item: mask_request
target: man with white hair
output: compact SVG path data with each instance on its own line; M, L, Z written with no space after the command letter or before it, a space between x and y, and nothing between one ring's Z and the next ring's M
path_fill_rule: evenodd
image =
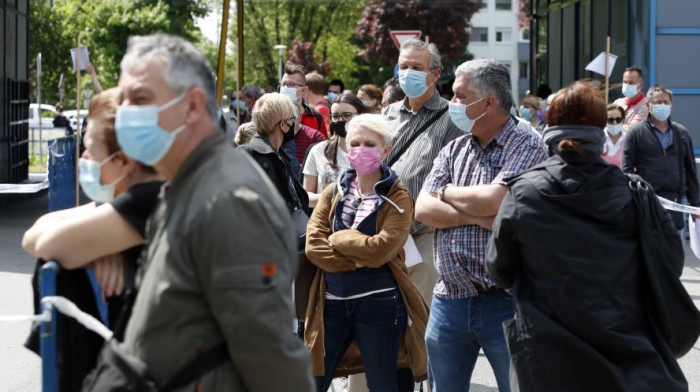
M180 390L257 391L313 391L308 351L292 332L293 318L291 284L295 268L296 246L284 202L258 166L244 153L230 148L215 127L217 108L213 73L207 60L191 43L175 36L157 34L130 38L126 55L122 60L119 84L122 96L115 123L118 142L126 154L140 162L153 166L166 179L147 231L147 247L137 279L138 293L122 344L126 351L145 362L154 381L159 384L214 347L224 346L231 357Z
M462 64L457 69L449 111L452 121L465 135L450 142L440 151L418 197L416 204L416 219L436 228L434 257L439 279L434 290L431 310L425 337L429 363L429 379L433 392L440 392L464 390L468 386L475 363L482 347L493 369L500 392L509 391L509 371L510 361L502 326L503 322L514 317L513 305L508 293L497 288L487 275L484 262L486 246L491 234L491 227L507 189L506 179L519 173L546 159L546 148L541 138L535 132L518 128L509 111L513 104L509 71L504 65L493 60L473 60Z

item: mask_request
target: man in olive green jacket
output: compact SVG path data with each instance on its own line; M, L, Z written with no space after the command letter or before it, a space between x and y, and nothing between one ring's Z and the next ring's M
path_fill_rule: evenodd
M225 340L231 359L179 390L236 391L313 391L308 351L294 335L291 290L296 254L290 219L281 198L262 172L246 154L231 149L215 126L216 110L213 74L204 56L185 39L159 34L145 37L132 37L121 65L122 71L119 83L122 99L115 122L118 142L125 153L140 162L151 165L167 179L147 229L147 244L137 281L139 292L125 333L124 348L147 364L154 380L160 384L205 351Z

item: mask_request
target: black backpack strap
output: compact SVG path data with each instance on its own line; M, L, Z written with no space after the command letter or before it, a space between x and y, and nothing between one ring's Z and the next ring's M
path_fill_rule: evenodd
M158 390L160 392L167 392L181 387L193 381L217 367L230 359L230 356L226 342L224 341L208 350L181 369L171 378L164 383Z
M440 110L415 133L402 147L392 158L392 159L387 162L388 166L392 166L405 152L415 140L419 136L431 125L448 110L449 106Z

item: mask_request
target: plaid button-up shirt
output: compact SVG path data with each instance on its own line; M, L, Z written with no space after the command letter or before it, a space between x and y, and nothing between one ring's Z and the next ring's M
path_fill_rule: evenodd
M518 128L512 118L499 133L482 149L477 140L470 134L456 139L445 146L434 161L434 165L423 186L423 191L435 193L443 186L449 183L458 186L469 186L483 184L505 184L505 179L513 176L547 159L546 147L538 134ZM446 299L461 299L479 295L469 276L487 287L493 286L493 282L488 279L484 263L486 248L491 232L477 225L470 225L447 229L440 229L436 231L434 246L435 265L440 276L433 293L437 296Z

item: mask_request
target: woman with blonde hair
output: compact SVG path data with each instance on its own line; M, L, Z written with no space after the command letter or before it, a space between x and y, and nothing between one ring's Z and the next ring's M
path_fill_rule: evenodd
M335 184L326 188L322 193L307 228L306 254L311 262L319 267L311 286L306 315L305 341L310 348L318 391L326 391L334 376L365 372L369 389L373 391L398 391L396 369L410 366L417 382L427 378L427 360L423 337L428 317L428 307L408 276L403 248L414 220L413 200L411 194L392 169L382 162L391 149L393 131L380 114L362 114L347 122L346 144L352 169L344 171Z

